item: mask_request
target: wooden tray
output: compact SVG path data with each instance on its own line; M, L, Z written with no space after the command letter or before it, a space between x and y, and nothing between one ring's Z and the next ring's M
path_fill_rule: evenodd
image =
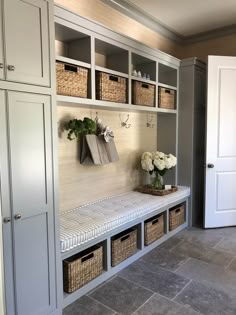
M167 190L163 189L164 190L159 190L155 189L150 185L145 185L141 186L138 186L136 189L136 191L143 193L159 196L164 196L177 191L178 190L177 186L171 186L172 188Z

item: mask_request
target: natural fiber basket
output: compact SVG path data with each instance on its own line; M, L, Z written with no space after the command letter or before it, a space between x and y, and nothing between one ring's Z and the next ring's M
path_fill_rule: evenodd
M64 260L63 263L63 277L64 291L68 293L72 293L73 292L87 283L101 274L103 270L103 246L95 246L91 248L73 256Z
M164 215L162 214L157 217L147 220L144 224L144 242L145 246L146 246L161 238L164 234Z
M159 99L158 106L159 108L170 109L175 109L175 90L170 89L161 87L159 87L159 89L158 96L159 94L158 101Z
M172 209L170 209L169 214L169 230L171 231L175 229L179 226L183 224L185 221L185 212L184 205L180 205Z
M78 97L87 98L88 82L88 69L81 67L69 64L58 62L56 62L56 76L57 90L57 94L61 95Z
M96 98L99 100L109 101L122 103L126 103L127 101L127 95L126 78L121 77L102 72L96 72Z
M112 258L112 265L113 267L117 265L126 259L134 254L137 250L137 229L131 229L123 232L117 235L111 240Z
M148 194L159 196L164 196L177 191L178 189L178 187L176 186L171 186L171 189L165 189L159 190L154 188L150 185L141 185L136 188L136 191L143 193Z
M135 105L142 105L147 106L154 107L155 103L155 86L151 84L141 82L137 81L133 81L132 84L132 91L133 99L132 103Z

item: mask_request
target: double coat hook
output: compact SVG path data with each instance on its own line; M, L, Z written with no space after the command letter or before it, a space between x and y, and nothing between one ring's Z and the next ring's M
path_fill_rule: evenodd
M122 120L121 115L120 113L119 115L121 123L121 126L126 128L127 129L131 127L131 124L128 124L129 116L129 114L127 114L127 117L125 121Z

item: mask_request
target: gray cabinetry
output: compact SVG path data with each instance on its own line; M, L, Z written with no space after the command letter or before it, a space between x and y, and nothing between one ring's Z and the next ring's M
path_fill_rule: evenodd
M2 25L2 4L1 0L0 1L0 80L3 79L4 73L4 69L3 52L3 42Z
M206 64L194 58L181 60L180 71L179 107L178 130L178 184L192 187L191 188L191 195L189 204L190 214L190 224L200 226L203 224L204 189L204 177L205 145L205 111L206 75Z
M56 282L54 217L52 167L51 107L50 96L10 91L1 91L0 113L1 121L7 128L0 131L5 135L1 138L3 146L0 155L0 165L7 168L10 172L2 171L1 178L2 187L9 184L9 192L2 195L4 221L3 226L6 293L7 299L6 304L7 314L11 315L16 314L20 315L49 314L56 308Z
M43 0L3 0L4 6L4 31L6 70L6 80L10 81L45 86L50 86L49 63L49 55L48 8L48 2Z

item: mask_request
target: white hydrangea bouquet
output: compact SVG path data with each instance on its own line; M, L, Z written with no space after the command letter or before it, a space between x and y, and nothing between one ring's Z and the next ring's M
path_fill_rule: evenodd
M177 160L177 159L174 155L170 154L166 154L162 152L157 151L155 152L144 152L142 155L141 159L141 163L142 169L151 174L154 172L155 173L155 177L152 185L153 187L154 188L159 190L163 189L163 177L166 172L176 166Z

